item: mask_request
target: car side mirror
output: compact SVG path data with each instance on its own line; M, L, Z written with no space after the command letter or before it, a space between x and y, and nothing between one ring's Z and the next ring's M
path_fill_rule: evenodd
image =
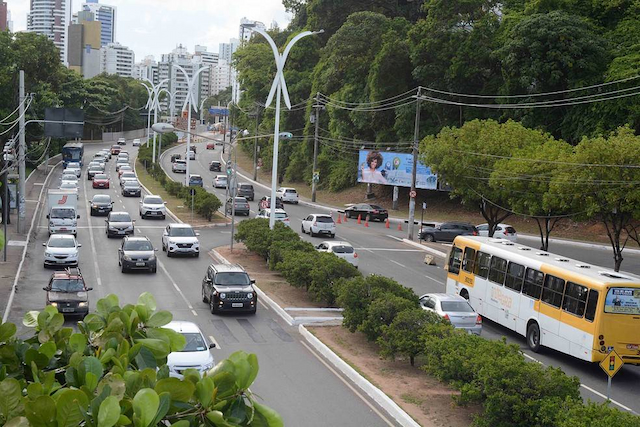
M211 343L209 346L209 350L210 349L216 348L216 344L215 343Z
M94 289L91 287L87 288L86 287L86 291L91 291Z
M46 218L49 219L50 217L49 213L48 215L47 213Z
M76 219L80 219L80 215L78 215L77 214Z
M153 249L155 250L153 251L158 252L158 249L156 248Z
M43 287L42 289L46 291L49 291L51 289L47 287Z
M118 248L118 252L122 252L122 248Z
M212 279L208 278L205 278L205 282L208 283L212 283Z
M168 204L166 203L168 202L163 202L164 205Z
M132 220L132 223L135 223L136 221L137 220Z
M256 283L256 280L254 279L250 279L250 282L252 285Z
M78 247L82 247L82 244L78 243L80 244L77 244Z

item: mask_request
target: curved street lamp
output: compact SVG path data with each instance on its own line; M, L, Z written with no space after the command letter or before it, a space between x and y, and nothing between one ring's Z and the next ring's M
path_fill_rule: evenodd
M283 70L289 53L293 45L301 39L307 36L323 33L324 30L314 32L310 31L305 31L295 36L286 46L283 53L280 54L276 44L266 31L252 24L244 24L243 27L256 32L264 37L268 42L271 47L273 52L277 70L272 86L265 104L265 108L269 106L276 96L275 121L274 139L272 172L271 195L271 202L275 207L276 191L278 180L278 161L280 112L281 94L284 98L285 104L290 111L291 103L290 101ZM275 225L275 209L271 208L270 213L269 225L272 230Z
M140 82L147 90L149 94L149 98L147 104L147 108L151 107L154 112L154 123L157 122L157 112L159 108L159 103L158 99L160 91L161 86L162 86L169 81L169 79L165 79L161 81L155 86L151 80L147 78L142 78L151 85L151 89L146 85L142 82ZM155 165L156 159L156 140L157 132L154 131L153 144L153 148L152 161ZM150 111L148 111L148 124L150 120ZM147 142L148 144L149 134L147 134Z

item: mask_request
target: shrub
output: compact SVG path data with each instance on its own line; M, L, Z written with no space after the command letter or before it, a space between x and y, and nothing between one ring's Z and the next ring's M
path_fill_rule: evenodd
M310 279L311 282L308 291L314 301L323 302L329 305L334 305L336 300L336 295L335 282L340 279L357 277L361 275L357 269L347 261L336 256L330 253L323 253L315 252L311 258L316 258L311 272ZM302 253L302 257L311 255Z
M640 417L627 412L623 412L615 408L610 407L607 403L598 404L591 402L585 405L574 400L568 399L565 403L565 408L557 414L558 418L556 422L557 427L610 427L614 426L633 427L640 427Z
M270 236L271 232L269 228L269 222L267 219L259 218L247 220L239 222L235 236L236 241L244 243L247 249L260 255L266 260L269 252L271 240Z
M307 292L311 285L311 275L316 263L316 252L312 252L293 250L282 252L282 261L277 264L276 268L288 282L291 285L295 287L304 288Z
M273 239L273 241L269 249L268 262L268 266L270 270L277 270L277 264L283 261L284 253L288 251L298 251L310 253L315 252L314 246L308 242L298 238L298 240L290 241L281 241Z
M383 326L387 326L391 324L395 318L397 314L405 310L416 308L419 306L416 302L391 294L387 293L372 301L367 308L366 317L358 329L363 332L369 341L375 341L381 335Z
M413 308L399 312L389 325L383 325L381 329L381 335L378 337L377 342L380 348L380 354L384 357L394 358L398 354L409 358L411 366L414 366L415 357L424 352L424 344L422 340L422 335L427 324L436 324L445 322L441 317L434 313L425 311L421 308Z

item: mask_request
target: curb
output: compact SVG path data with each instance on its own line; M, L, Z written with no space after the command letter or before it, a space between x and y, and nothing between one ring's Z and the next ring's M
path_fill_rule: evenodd
M403 242L410 245L425 251L441 257L446 258L447 254L445 253L429 247L427 247L419 243L417 243L405 238L406 239L402 239L402 243Z
M400 407L390 398L367 380L316 337L308 331L304 325L298 325L299 332L313 348L317 351L336 368L344 375L348 378L372 399L401 425L411 427L419 427L419 425Z

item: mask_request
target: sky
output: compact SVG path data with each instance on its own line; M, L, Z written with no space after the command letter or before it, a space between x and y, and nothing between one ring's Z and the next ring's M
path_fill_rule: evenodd
M154 55L157 61L163 53L169 53L180 43L193 53L195 44L207 46L209 52L218 52L218 44L228 42L232 38L238 38L240 19L244 17L249 19L263 22L267 27L271 26L272 21L276 21L280 28L286 28L291 18L286 12L281 0L99 0L99 3L117 6L117 17L116 40L134 51L137 63L149 55ZM29 11L30 0L6 0L12 15L14 31L22 31L26 29L26 16ZM72 11L77 12L85 0L73 0Z

